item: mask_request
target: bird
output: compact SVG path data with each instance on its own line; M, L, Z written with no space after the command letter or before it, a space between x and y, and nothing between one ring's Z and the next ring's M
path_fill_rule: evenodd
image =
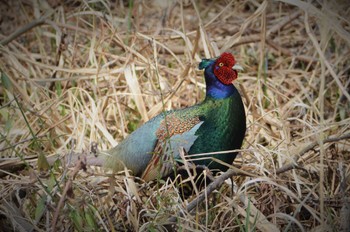
M182 162L180 148L184 152L185 156L191 164L206 167L211 170L218 171L226 171L233 162L237 154L236 150L241 148L246 133L246 116L243 102L239 92L232 82L237 79L240 67L231 53L225 52L219 56L209 59L202 59L198 66L198 70L204 70L204 77L206 85L206 94L203 101L190 107L162 112L134 131L116 146L106 151L101 151L103 166L116 172L128 169L132 171L133 175L138 176L147 181L165 177L174 172L174 166ZM190 157L197 154L194 159Z

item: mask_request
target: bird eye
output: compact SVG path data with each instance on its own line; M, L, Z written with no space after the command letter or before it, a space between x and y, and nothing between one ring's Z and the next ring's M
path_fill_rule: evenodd
M219 64L219 68L220 67L224 66L224 63L220 62Z

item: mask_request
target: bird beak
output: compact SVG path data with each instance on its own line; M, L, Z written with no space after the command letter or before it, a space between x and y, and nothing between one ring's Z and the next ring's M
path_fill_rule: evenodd
M242 66L238 64L235 64L232 68L233 70L242 71L244 70Z

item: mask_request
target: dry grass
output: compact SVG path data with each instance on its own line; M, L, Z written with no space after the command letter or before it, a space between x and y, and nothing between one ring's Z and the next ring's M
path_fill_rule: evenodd
M182 231L292 231L349 230L350 138L330 142L323 140L328 137L337 138L350 133L350 18L348 1L312 1L312 4L296 0L264 1L135 1L131 4L126 1L74 1L64 6L55 1L23 1L1 3L0 66L1 75L0 98L0 153L0 227L21 231L37 230L46 231L54 227L58 230L156 231L170 229L166 224L175 218L175 229ZM233 193L229 181L208 196L190 213L185 208L193 198L183 201L177 193L175 184L168 180L161 183L146 183L127 174L114 176L89 167L86 171L55 166L49 169L43 158L57 154L64 155L89 149L91 142L97 142L99 149L105 149L114 146L138 126L164 109L177 109L195 104L205 97L202 73L196 69L201 57L215 57L223 51L232 52L245 70L236 82L244 98L248 119L248 130L241 155L233 165L254 175L249 177L242 175L234 177Z

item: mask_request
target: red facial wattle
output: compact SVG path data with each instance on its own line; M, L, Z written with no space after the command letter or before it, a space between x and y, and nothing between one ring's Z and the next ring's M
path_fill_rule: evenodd
M236 62L232 54L228 53L223 53L216 61L214 66L214 70L213 70L215 75L219 80L221 82L226 85L232 84L232 83L237 77L237 71L232 69Z

